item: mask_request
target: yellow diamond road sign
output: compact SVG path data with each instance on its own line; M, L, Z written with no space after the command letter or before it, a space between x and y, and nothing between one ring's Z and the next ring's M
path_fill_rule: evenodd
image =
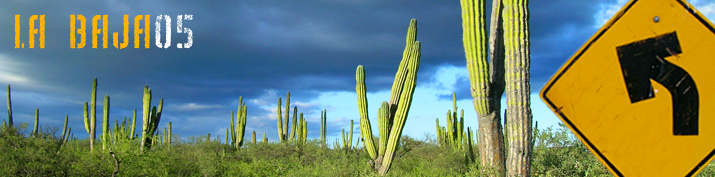
M541 93L542 99L589 148L602 163L616 176L694 176L714 158L715 147L715 28L705 17L684 0L631 0L583 46L575 54L552 78L545 86Z

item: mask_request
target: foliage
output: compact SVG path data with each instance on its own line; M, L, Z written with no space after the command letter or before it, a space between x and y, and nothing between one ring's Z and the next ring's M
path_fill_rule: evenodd
M376 176L379 174L366 165L372 160L363 149L352 149L348 151L322 148L319 139L308 140L300 149L295 143L246 143L240 152L233 146L214 141L206 141L206 136L187 138L170 146L157 146L144 153L140 153L138 140L122 140L109 145L121 162L118 176ZM89 153L89 140L72 140L61 146L61 133L58 128L46 128L38 132L38 137L29 137L28 123L17 123L12 127L3 127L0 131L0 173L4 176L110 176L114 170L114 160L107 150L96 149L93 153ZM531 174L535 176L610 176L608 172L567 128L561 126L557 128L547 128L537 132ZM439 147L435 138L429 137L419 140L402 135L389 176L490 176L480 170L479 162L469 163L465 162L464 152L453 152L452 147ZM715 165L709 164L699 176L712 176L715 172ZM176 140L182 140L177 134L172 136Z

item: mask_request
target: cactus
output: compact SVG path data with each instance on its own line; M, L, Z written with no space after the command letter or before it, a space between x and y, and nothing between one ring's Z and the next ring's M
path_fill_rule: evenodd
M254 144L255 146L256 142L256 133L254 130L252 133L252 144Z
M39 129L39 108L36 108L35 113L35 119L32 134L33 137L38 137Z
M298 127L303 123L298 120L298 112L297 107L293 108L293 122L291 125L289 119L290 117L290 92L287 92L286 103L285 115L282 114L281 110L281 106L282 102L280 97L278 100L277 113L277 124L278 134L280 142L293 142L297 141L298 137L298 133L300 133L302 127Z
M71 132L71 127L68 127L67 131L67 135L68 137L64 139L64 143L63 144L67 143L69 140L73 138L73 134Z
M361 121L361 136L364 140L364 145L370 156L373 160L374 167L382 176L388 172L396 151L409 111L416 82L420 59L420 44L416 39L416 20L412 19L409 25L405 49L403 52L403 57L398 68L392 88L392 93L389 102L384 102L378 112L378 123L380 138L379 147L375 147L371 131L371 127L368 116L365 80L364 70L362 66L358 66L356 73L356 90L358 97L358 107L360 111ZM376 148L379 151L375 152Z
M502 0L494 0L492 5L491 26L489 39L486 37L487 25L486 27L485 2L482 0L461 0L463 32L463 40L467 67L469 74L472 95L475 109L478 115L479 129L478 139L481 161L481 165L487 169L494 169L502 175L505 167L504 138L502 128L500 110L501 95L504 93L504 70L503 63L504 57L502 19ZM489 48L487 48L487 40L489 40Z
M147 85L144 89L143 104L143 117L142 134L140 147L140 151L148 150L151 146L152 143L154 139L154 135L156 132L162 114L163 104L163 99L161 99L157 110L157 106L152 107L150 111L151 103L151 97L152 99L151 89L149 89Z
M293 112L293 116L291 129L291 133L289 137L289 141L292 142L296 140L296 129L298 128L297 112L297 107L294 107Z
M236 121L235 129L232 129L233 135L232 133L232 138L235 137L233 140L234 140L236 149L240 149L240 148L243 144L246 124L247 108L246 104L243 102L242 97L239 97L239 104L238 109L236 113L237 123ZM232 115L232 121L233 119L233 113Z
M14 126L13 125L12 109L11 98L11 90L10 85L8 85L7 90L7 99L8 117L8 121L7 125L10 127Z
M262 139L262 143L268 143L268 137L267 139L266 134L265 131Z
M169 147L170 150L171 148L171 122L169 122L169 128L168 126L169 131L166 137L167 137L167 140L166 141Z
M238 109L234 118L234 113L232 110L231 113L230 130L231 144L237 149L241 149L239 148L243 145L244 139L245 129L246 123L247 107L245 103L243 101L242 97L239 97L239 104ZM227 139L228 137L230 135L227 135ZM235 124L234 120L236 120Z
M305 144L307 140L307 122L303 117L303 113L300 113L300 117L297 123L296 129L294 131L296 132L296 136L294 140L296 141L299 146L301 146ZM294 110L298 111L295 109L294 109Z
M88 108L88 104L89 103L85 102L84 107L84 120L85 128L88 134L89 134L90 152L93 152L95 139L96 135L96 102L97 82L97 78L94 78L92 86L91 101L90 99L91 105L91 109Z
M231 143L229 143L229 137L228 139L229 135L229 129L230 129L232 128L227 128L226 131L225 141L224 141L227 145L231 145ZM234 121L231 121L231 125L233 122ZM233 115L233 111L231 114Z
M321 119L320 139L321 146L322 148L326 148L327 144L326 139L326 129L327 115L327 111L326 109L323 111L321 111Z
M278 132L279 140L282 142L288 141L288 133L290 102L290 92L287 93L286 101L285 122L283 120L281 109L281 98L278 99L277 114L278 120L277 124L278 128Z
M453 151L455 152L463 149L463 144L465 144L463 135L465 134L463 127L464 127L464 110L461 110L461 114L458 120L457 115L456 93L453 93L452 97L453 99L453 111L449 110L447 112L447 123L446 127L440 127L438 118L437 121L437 129L438 141L440 146L451 146Z
M342 149L347 151L351 149L352 147L353 128L353 125L354 123L352 119L351 122L350 127L349 134L346 135L344 129L342 129L342 136L343 144Z
M109 115L110 99L109 95L105 95L104 104L103 115L103 119L102 128L103 126L101 139L102 143L102 148L103 150L106 149L106 145L109 140L110 140L109 125Z
M68 125L67 127L68 121L68 115L66 115L63 128L61 139L61 144L65 144L64 143L68 137L67 135L68 131Z
M479 145L482 167L493 168L502 175L515 176L527 176L530 170L531 140L531 126L532 120L530 108L529 61L529 44L528 1L500 0L493 1L489 42L489 56L492 62L488 62L487 54L486 33L484 1L480 0L461 0L463 20L463 39L474 105L479 117ZM502 131L501 123L500 106L501 97L506 90L507 108L505 119L506 131ZM505 160L504 148L507 144L509 159ZM504 142L505 136L508 142ZM502 174L506 169L506 174Z
M473 150L473 145L472 141L473 135L470 127L468 127L467 130L467 136L466 143L467 141L466 151L467 151L465 155L468 162L470 164L475 162L475 156Z
M137 111L135 108L133 112L132 124L130 129L128 135L130 139L130 140L134 140L136 136L135 135L137 115Z
M528 17L529 12L528 7L528 0L504 0L504 21L503 26L504 30L505 46L505 83L507 114L505 116L508 121L505 125L508 136L506 137L507 149L509 155L506 161L507 176L528 176L531 170L532 136L532 123L533 121L530 106L530 86L529 82L530 72L529 28Z

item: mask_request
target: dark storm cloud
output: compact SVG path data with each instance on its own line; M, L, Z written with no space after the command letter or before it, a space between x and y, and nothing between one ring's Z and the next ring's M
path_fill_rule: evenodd
M159 98L165 98L167 112L161 126L171 120L180 134L195 135L221 131L227 126L230 110L236 110L238 96L243 96L244 100L257 99L268 90L274 90L278 95L261 104L249 101L249 117L255 117L255 124L249 124L249 130L265 130L269 137L275 137L275 120L269 120L261 106L274 106L278 96L285 97L285 92L292 91L292 100L308 101L325 91L353 91L355 67L364 64L371 92L386 90L390 88L405 45L404 40L410 18L418 19L418 40L422 42L422 57L419 81L426 84L441 65L464 66L459 2L441 1L401 2L367 1L150 1L142 2L94 1L70 2L48 1L9 1L0 6L2 24L13 24L14 14L22 14L22 24L26 24L30 14L46 14L47 44L46 49L15 49L12 42L0 43L0 62L20 64L13 68L0 68L26 78L28 81L16 81L0 78L6 84L12 84L17 92L14 104L21 121L30 121L34 108L38 107L54 120L69 114L73 119L74 132L82 134L81 103L89 101L92 77L99 77L98 112L104 95L112 96L112 118L131 116L132 109L140 109L142 86L150 85L157 105ZM532 80L539 86L592 34L593 15L597 9L596 1L531 1ZM111 32L120 32L123 14L129 14L130 20L137 15L151 14L151 49L133 49L133 29L129 30L129 47L121 50L113 49ZM172 49L158 49L154 44L154 19L161 14L168 14L175 23L177 14L193 14L193 21L184 21L184 26L192 29L194 44L190 49L175 49L175 43L185 41L186 34L177 34L173 22ZM83 49L69 49L69 14L83 14L88 20L87 46ZM109 14L109 49L91 49L91 16ZM454 90L464 99L470 98L467 80L461 79ZM13 25L4 25L0 41L13 41ZM22 41L26 40L26 26L22 26ZM46 121L52 125L61 126L57 121ZM49 100L47 104L37 103L41 99ZM329 130L334 134L340 131L336 128ZM311 131L319 129L311 123Z

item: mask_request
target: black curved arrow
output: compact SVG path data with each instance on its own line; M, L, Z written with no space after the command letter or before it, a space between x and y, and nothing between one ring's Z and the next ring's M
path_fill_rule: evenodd
M618 55L623 75L631 103L634 103L654 97L653 90L650 80L650 78L666 87L671 94L672 99L673 119L673 135L698 135L699 99L698 91L695 83L691 76L683 69L674 64L667 61L664 57L673 56L682 53L677 36L676 32L672 32L621 46L617 47Z

